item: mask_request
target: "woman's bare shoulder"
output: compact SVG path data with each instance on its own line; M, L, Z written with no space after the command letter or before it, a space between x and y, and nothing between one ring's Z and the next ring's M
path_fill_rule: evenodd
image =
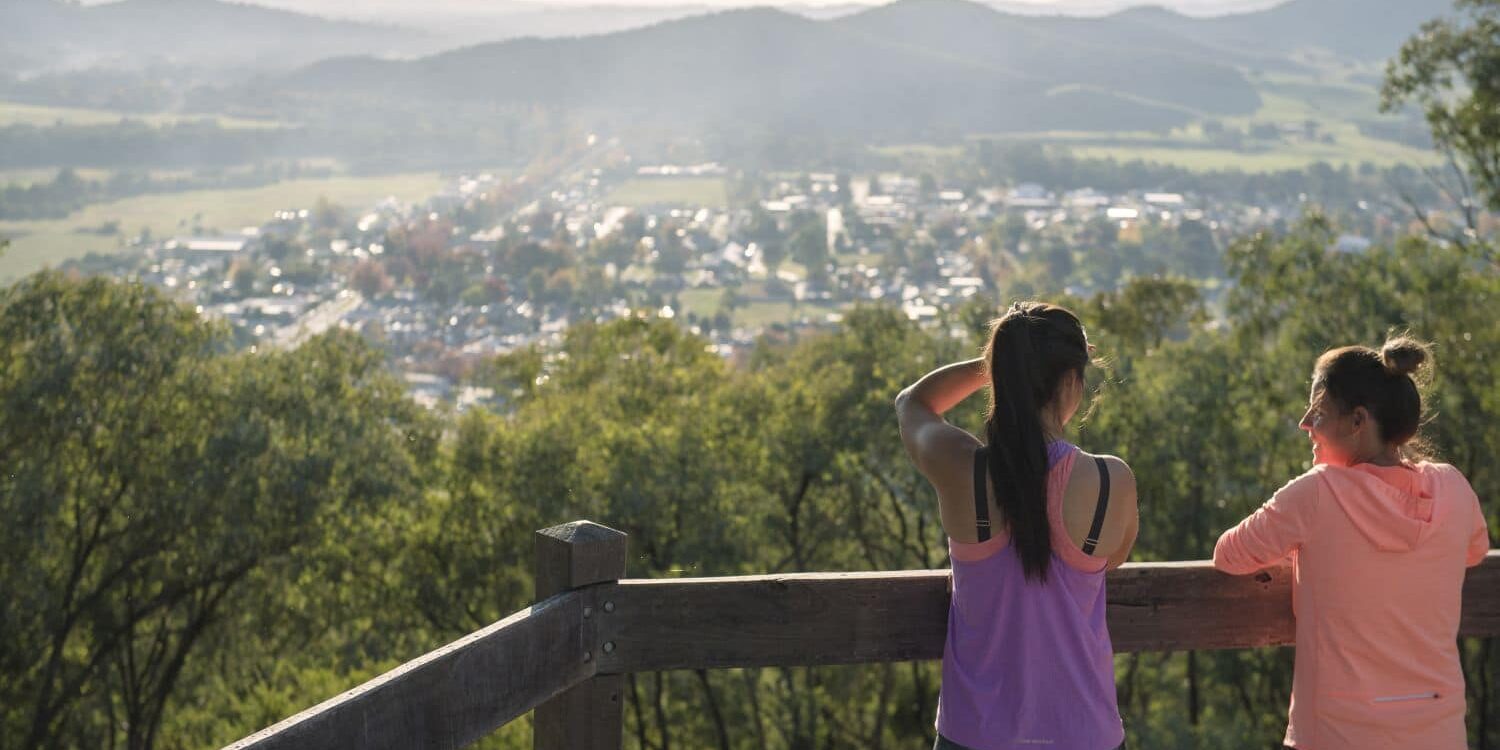
M1078 454L1075 465L1079 462L1085 462L1092 464L1097 460L1102 459L1109 472L1112 485L1117 481L1127 481L1132 489L1135 484L1135 477L1132 469L1124 459L1111 454L1099 454L1091 453L1080 448ZM1097 472L1084 472L1084 474L1092 474L1097 477ZM1076 477L1080 473L1075 469L1074 473Z

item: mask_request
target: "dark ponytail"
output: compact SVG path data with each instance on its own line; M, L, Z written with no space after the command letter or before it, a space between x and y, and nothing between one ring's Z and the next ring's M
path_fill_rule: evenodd
M985 424L989 474L996 493L996 502L1029 580L1045 581L1051 557L1050 526L1047 513L1046 480L1048 471L1046 439L1042 422L1042 410L1057 399L1066 374L1075 372L1081 379L1089 358L1083 329L1075 315L1066 309L1043 303L1015 303L1006 314L992 324L991 338L985 358L990 370L992 403Z

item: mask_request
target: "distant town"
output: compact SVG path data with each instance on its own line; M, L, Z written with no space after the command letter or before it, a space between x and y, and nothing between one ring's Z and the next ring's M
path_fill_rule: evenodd
M354 329L386 350L416 400L432 408L496 406L497 394L473 375L498 355L557 341L572 323L636 316L670 317L706 339L714 352L730 360L741 357L764 335L790 336L838 323L844 310L857 303L890 304L927 326L953 328L957 309L1025 291L1028 266L1045 279L1071 281L1062 291L1079 294L1105 290L1132 273L1159 272L1193 277L1213 299L1224 242L1301 215L1305 205L1245 205L1188 194L1143 189L1106 192L1087 187L1055 192L1032 182L961 188L925 174L804 172L746 177L718 163L639 165L606 168L574 162L548 180L489 173L452 175L443 191L417 203L286 206L257 226L221 227L172 237L134 237L128 253L87 259L88 271L133 277L168 291L207 316L227 322L245 348L288 347L333 327ZM1363 205L1362 232L1341 235L1332 250L1359 253L1378 238L1412 230L1399 209ZM1109 253L1116 263L1073 262L1081 252ZM1151 248L1164 243L1178 249L1172 258L1155 257ZM1093 275L1069 274L1075 265Z

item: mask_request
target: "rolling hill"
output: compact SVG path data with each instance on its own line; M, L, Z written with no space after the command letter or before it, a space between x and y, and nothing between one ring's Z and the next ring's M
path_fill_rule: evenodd
M1112 20L1154 29L1223 49L1239 52L1253 51L1263 54L1284 54L1305 50L1320 50L1363 62L1381 62L1395 55L1403 41L1416 32L1423 22L1452 13L1452 0L1289 0L1285 3L1257 12L1208 18L1194 18L1159 8L1136 8L1111 16Z
M332 56L374 52L397 53L420 49L428 43L423 34L395 28L331 20L253 5L211 0L121 0L100 5L84 6L53 0L5 0L0 3L0 49L4 49L9 72L90 68L137 69L164 64L221 69L285 70Z
M1079 86L1208 113L1241 114L1253 111L1260 101L1252 86L1226 61L1249 64L1257 59L1249 55L1228 56L1165 30L1116 23L1108 19L1057 17L1029 17L1003 13L967 0L903 0L841 19L836 24L880 39L1038 76L1056 86Z
M1258 106L1259 97L1235 68L1207 59L1207 51L1182 42L1175 51L1162 31L1149 52L1127 37L1111 38L1107 19L1072 19L1086 34L1059 27L1059 21L1009 15L966 0L902 0L892 5L825 22L770 9L730 11L663 23L643 29L575 39L528 39L480 45L413 61L347 58L317 63L275 81L276 89L311 96L548 105L583 110L623 111L664 123L812 127L907 135L935 130L998 131L1061 129L1164 129L1204 114L1243 114ZM1140 30L1119 27L1139 38Z
M1166 130L1201 118L1250 116L1263 103L1247 71L1309 73L1307 58L1296 53L1315 48L1355 62L1366 75L1424 20L1446 12L1448 0L1292 0L1266 10L1208 18L1192 17L1161 8L1137 8L1102 17L1044 16L1006 12L974 0L906 0L824 17L760 8L702 14L605 34L489 42L406 60L417 50L434 48L446 37L215 0L125 0L89 7L56 0L6 0L0 4L0 61L10 68L41 60L49 67L148 68L165 61L210 70L216 83L252 79L205 95L228 110L299 102L336 114L342 103L439 111L446 106L540 106L682 128L738 123L752 129L809 129L905 138L959 132Z

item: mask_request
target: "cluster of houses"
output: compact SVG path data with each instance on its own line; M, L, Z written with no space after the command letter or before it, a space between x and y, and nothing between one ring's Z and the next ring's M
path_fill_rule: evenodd
M782 330L831 325L848 305L870 301L896 305L913 320L938 323L946 311L977 295L993 294L998 282L973 253L973 242L998 221L1018 218L1033 230L1105 219L1116 224L1123 239L1147 225L1197 221L1227 235L1282 220L1299 208L1209 205L1180 193L1140 191L1112 194L1086 189L1054 192L1034 183L964 190L897 173L850 177L820 172L761 180L758 199L734 206L671 202L625 205L611 198L621 181L723 178L727 171L719 164L645 166L614 172L587 169L529 194L516 188L523 182L489 174L456 176L444 191L417 205L387 200L336 222L322 220L313 206L277 211L265 224L229 233L178 237L152 243L138 265L125 271L179 295L206 315L226 320L249 347L291 346L332 326L361 330L388 350L418 401L464 408L493 402L495 393L464 382L476 363L519 348L554 341L582 315L594 321L646 313L675 318L710 340L712 349L730 358L746 352L770 325ZM527 293L523 279L511 278L494 248L517 234L570 243L584 259L590 245L628 229L640 235L631 257L605 270L612 297L584 307L545 303ZM437 252L470 258L474 284L490 283L495 292L487 296L421 294L416 288L365 278L387 258L386 245L392 230L414 231L442 226ZM817 274L785 250L800 225L817 228L798 236L826 266ZM678 244L686 260L667 270L659 260L664 240ZM525 197L501 211L481 210L506 192ZM1340 239L1338 249L1359 251L1368 241L1352 235ZM735 314L756 304L776 312L768 318Z

